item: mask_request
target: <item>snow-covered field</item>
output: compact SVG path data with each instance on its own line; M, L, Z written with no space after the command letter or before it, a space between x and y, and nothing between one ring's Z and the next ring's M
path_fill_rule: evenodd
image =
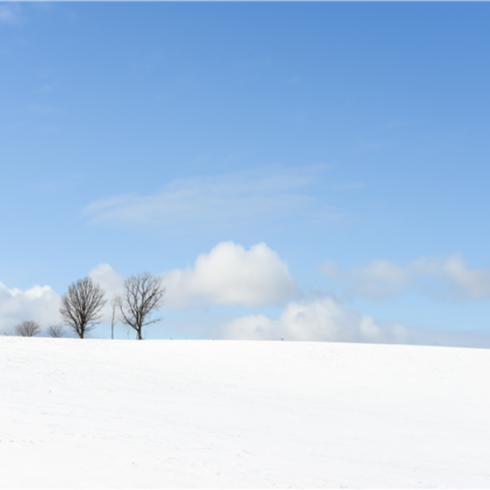
M303 487L312 488L394 488L433 487L490 488L490 350L432 347L302 342L219 341L113 341L1 337L0 342L0 488L189 488L193 487L240 488Z

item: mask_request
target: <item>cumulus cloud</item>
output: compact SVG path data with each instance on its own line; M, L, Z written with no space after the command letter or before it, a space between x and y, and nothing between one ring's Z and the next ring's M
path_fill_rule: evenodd
M166 308L177 309L202 306L209 303L219 305L259 306L282 303L292 298L299 290L289 271L287 263L281 259L277 252L271 249L264 243L260 243L247 250L241 245L229 241L219 243L208 253L199 254L192 267L167 271L161 274L166 291L164 302ZM123 291L124 276L116 272L109 264L103 263L91 270L88 275L101 285L109 299ZM104 310L104 319L110 319L110 306L108 303Z
M384 260L375 260L365 266L357 266L344 271L340 270L334 262L327 262L320 266L320 270L327 275L344 283L349 291L354 294L370 300L381 300L402 292L408 288L413 287L424 293L440 299L470 300L490 298L490 270L483 268L470 268L460 254L454 254L445 259L430 257L421 257L403 266Z
M275 224L281 219L306 218L313 222L327 222L342 219L344 213L322 202L310 192L314 185L318 185L321 168L313 168L292 169L282 168L277 171L265 169L207 177L200 177L174 180L166 184L155 194L144 196L132 194L114 196L91 203L82 211L91 224L109 224L117 226L132 225L165 226L169 231L197 230L201 232L210 228L227 228L241 226L255 225L259 222L269 222Z
M269 340L326 341L352 342L393 343L405 343L408 338L408 331L401 326L386 327L382 328L376 324L372 318L342 305L330 298L323 298L306 301L293 302L287 305L277 320L273 320L264 315L249 315L235 319L222 328L222 336L228 339Z
M15 326L22 321L31 320L37 321L43 325L60 321L59 308L60 296L48 286L41 286L37 285L29 289L23 291L16 288L10 289L2 283L0 283L0 331L5 332L11 332Z
M167 288L166 299L166 306L172 308L182 308L210 303L221 305L234 305L255 306L281 303L291 298L297 292L297 287L289 272L287 263L280 258L278 254L264 243L260 243L247 250L242 246L231 242L222 242L217 245L207 254L202 254L198 256L193 267L186 269L176 269L163 274L165 284Z

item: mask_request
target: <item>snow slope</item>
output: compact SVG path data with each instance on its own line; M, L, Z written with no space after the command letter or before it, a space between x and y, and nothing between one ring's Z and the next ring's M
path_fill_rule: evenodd
M215 341L114 341L2 337L0 341L0 488L177 488L191 487L242 488L300 487L317 488L396 488L443 487L490 488L490 350L388 345L293 342Z

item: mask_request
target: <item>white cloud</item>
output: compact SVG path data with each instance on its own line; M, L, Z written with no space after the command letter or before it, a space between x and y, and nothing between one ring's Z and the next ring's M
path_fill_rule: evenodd
M48 286L42 286L37 285L24 291L16 288L12 289L7 288L3 283L0 283L0 332L12 332L15 326L22 321L33 320L37 321L43 326L52 323L60 321L59 306L60 296Z
M371 317L361 314L354 310L345 307L330 298L324 298L307 301L293 302L288 304L277 320L273 320L263 315L249 315L233 320L222 328L222 337L230 339L271 340L324 341L390 343L404 343L408 337L408 331L399 325L389 328L382 328L376 325Z
M208 254L200 254L195 261L194 266L186 269L176 269L162 273L163 283L167 290L164 299L165 308L176 309L199 306L206 304L256 306L276 304L289 300L299 289L290 274L287 263L273 250L263 243L256 244L247 251L243 246L230 241L218 243ZM103 263L89 271L89 276L100 284L106 293L106 297L110 300L114 295L122 292L124 277L118 273L108 264ZM110 306L108 302L104 310L104 320L108 321L110 317Z
M401 266L386 260L375 260L365 266L354 267L342 272L333 262L327 262L320 266L320 270L329 276L343 282L350 292L369 300L381 300L402 292L409 287L415 287L420 291L440 299L453 299L462 300L490 298L490 270L483 268L470 268L465 260L457 253L445 259L430 257L420 257L404 266Z
M193 268L172 270L163 274L165 284L167 288L165 305L170 308L182 308L204 304L208 302L221 305L237 305L254 306L280 303L289 299L296 292L297 287L289 272L286 262L282 260L277 253L262 243L256 245L247 250L243 246L230 242L222 242L217 245L207 254L202 254L197 257Z
M309 192L312 186L317 185L322 167L297 169L281 169L275 172L266 169L209 177L203 177L175 180L163 186L158 193L146 196L131 194L115 196L93 202L84 208L83 214L89 218L89 223L93 224L166 226L169 231L182 230L201 231L216 227L230 229L229 227L255 225L259 222L269 222L275 225L281 218L290 221L296 217L307 218L313 222L338 221L344 214L330 206L323 204Z

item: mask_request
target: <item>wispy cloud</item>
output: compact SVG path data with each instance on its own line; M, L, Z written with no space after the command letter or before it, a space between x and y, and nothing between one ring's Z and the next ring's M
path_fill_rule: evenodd
M60 88L59 84L55 82L48 82L50 83L45 83L39 86L35 89L34 88L33 92L35 95L46 96L51 94L56 91Z
M338 184L333 187L333 189L340 191L352 191L366 188L366 184L361 182L352 182L354 183L350 183Z
M37 192L47 193L64 192L72 190L77 184L81 182L83 176L79 174L74 175L58 179L48 179L36 182L32 182L28 184L29 189L33 190Z
M317 185L322 168L312 167L301 169L283 169L273 172L269 170L259 170L208 177L199 177L187 179L178 179L166 184L156 194L144 196L133 194L120 195L96 201L88 205L83 212L91 224L166 226L170 230L183 230L187 229L203 231L210 228L227 228L237 226L244 227L266 222L275 224L300 218L306 222L324 223L341 220L346 213L327 204L310 192L313 187Z
M490 269L469 267L461 255L455 254L445 259L430 257L420 257L413 261L402 266L386 260L375 260L364 266L357 266L344 271L340 270L334 262L326 262L320 266L320 271L344 284L349 292L369 300L382 300L394 295L399 294L410 288L415 288L424 294L428 294L440 300L473 300L490 298Z
M14 4L0 4L0 23L9 24L16 24L20 23L21 19L20 14L20 9L18 5Z
M374 131L385 131L408 126L414 123L414 121L412 120L399 120L397 121L392 121L383 125L379 126L374 129Z
M387 140L383 141L377 141L362 143L359 148L359 151L363 152L367 152L381 150L389 148L394 145L392 140L389 141Z
M42 116L48 116L58 114L60 114L61 111L56 107L50 104L42 103L32 103L27 106L27 109L37 115Z

